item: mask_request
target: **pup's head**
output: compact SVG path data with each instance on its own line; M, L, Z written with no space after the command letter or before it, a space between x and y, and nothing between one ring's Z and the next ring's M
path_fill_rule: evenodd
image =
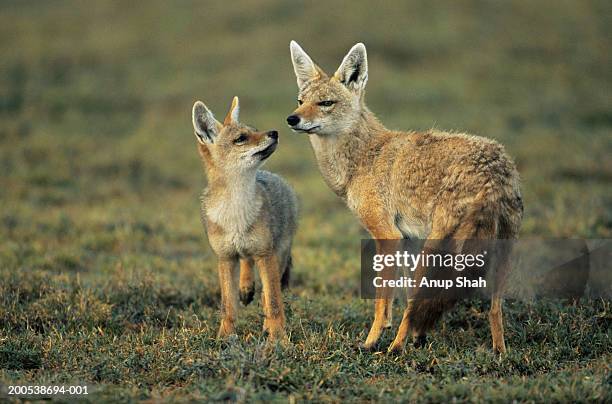
M368 76L367 56L365 46L361 43L355 44L344 58L337 71L330 77L318 66L314 62L296 42L292 41L290 45L291 56L299 90L298 97L298 108L287 118L287 122L294 131L305 133L315 133L319 135L336 135L351 130L358 121L363 107L363 98Z
M233 172L242 172L258 168L275 151L278 141L278 133L274 131L260 132L253 128L238 122L239 112L239 97L234 97L231 107L222 124L216 120L212 113L202 101L195 101L192 112L192 118L195 136L199 144L199 151L208 168L214 168L228 173Z

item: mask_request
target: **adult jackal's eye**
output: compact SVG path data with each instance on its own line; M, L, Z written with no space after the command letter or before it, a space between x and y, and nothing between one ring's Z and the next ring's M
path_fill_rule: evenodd
M299 106L301 106L303 103L303 101L299 99L297 101Z
M233 143L237 145L239 145L245 143L248 139L246 135L245 134L241 134L240 136L235 139L234 139Z
M325 107L330 107L335 104L335 101L329 100L325 100L317 103L317 105Z

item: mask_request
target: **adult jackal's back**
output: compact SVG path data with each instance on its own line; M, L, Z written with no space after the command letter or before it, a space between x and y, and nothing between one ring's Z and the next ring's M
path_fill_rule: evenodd
M299 89L298 107L286 120L294 131L308 134L322 175L332 190L343 199L375 239L427 238L431 241L429 247L436 248L433 240L456 239L515 239L518 234L523 211L518 174L513 163L499 143L481 137L436 131L418 132L400 132L387 130L364 104L364 90L368 76L368 66L365 46L361 43L354 46L345 57L337 71L330 77L319 68L297 43L292 42L290 48ZM409 301L396 337L389 350L402 350L409 330L420 340L448 305L437 299ZM495 282L490 313L490 321L494 350L505 352L502 321L501 298L504 281L509 268L509 250L498 255ZM363 347L374 348L384 328L391 326L392 296L386 295L376 300L375 319Z

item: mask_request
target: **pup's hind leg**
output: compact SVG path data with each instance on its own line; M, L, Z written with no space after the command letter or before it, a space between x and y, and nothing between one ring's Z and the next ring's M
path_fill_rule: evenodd
M241 302L246 306L253 300L255 288L253 270L254 262L252 258L246 258L240 260L240 272L239 293Z
M281 291L280 273L279 268L278 257L274 254L255 258L255 262L259 270L262 283L264 314L265 312L264 329L268 331L270 343L277 341L284 343L288 341L285 331L285 318L283 302Z

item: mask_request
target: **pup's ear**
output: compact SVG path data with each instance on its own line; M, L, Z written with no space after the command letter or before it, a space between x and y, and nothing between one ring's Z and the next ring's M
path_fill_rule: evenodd
M193 106L192 115L192 121L196 137L199 143L204 144L209 144L214 143L215 138L223 126L217 121L212 113L202 101L196 101Z
M237 96L234 96L230 109L224 120L224 125L228 125L232 123L237 123L239 118L239 110L240 112L239 100Z
M290 41L290 51L295 74L296 75L298 87L301 88L307 81L321 77L322 73L321 70L306 53L295 41Z
M368 77L368 70L367 55L365 45L362 43L358 43L351 48L351 49L344 58L340 66L333 76L342 83L349 89L358 93L360 93L365 88Z

